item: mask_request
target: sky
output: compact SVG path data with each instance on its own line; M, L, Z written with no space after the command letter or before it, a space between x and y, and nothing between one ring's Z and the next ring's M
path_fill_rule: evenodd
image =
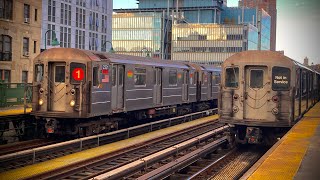
M302 62L305 57L308 57L309 61L309 66L312 62L315 64L320 64L320 0L277 0L277 38L276 49L284 51L285 55L297 61ZM113 0L113 9L128 8L137 8L136 0ZM228 6L238 6L238 0L228 0Z

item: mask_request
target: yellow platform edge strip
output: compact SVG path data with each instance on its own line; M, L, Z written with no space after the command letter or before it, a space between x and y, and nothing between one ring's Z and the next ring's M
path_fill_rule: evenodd
M99 147L87 150L61 157L55 159L40 163L13 170L1 173L0 175L0 179L10 180L13 179L26 179L38 174L54 170L55 169L86 160L90 158L100 156L104 154L113 152L133 145L142 143L149 140L155 139L158 137L188 128L194 126L211 121L215 121L218 119L218 115L214 115L207 117L203 118L175 126L170 127L160 130L141 135L128 139L101 146Z
M0 116L3 116L16 115L24 114L24 109L22 108L20 109L4 110L0 110ZM26 113L30 113L32 110L32 108L27 108L26 111Z
M304 117L300 122L290 130L289 134L286 135L281 143L265 160L248 179L251 180L260 180L289 179L293 179L298 170L305 155L309 146L311 139L314 135L316 130L320 123L320 103L317 103ZM317 116L319 117L312 117Z

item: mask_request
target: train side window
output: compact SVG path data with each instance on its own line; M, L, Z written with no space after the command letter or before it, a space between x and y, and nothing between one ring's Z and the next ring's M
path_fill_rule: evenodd
M65 66L56 66L55 69L55 82L65 82Z
M124 75L124 68L125 67L121 66L119 68L119 85L122 86L123 85Z
M146 69L140 68L135 68L134 77L134 79L135 85L144 86L146 85Z
M115 86L116 84L116 76L117 70L116 72L117 67L115 66L113 66L112 69L112 86Z
M170 70L169 73L169 85L177 85L177 70Z
M198 72L195 72L194 75L194 83L192 84L196 85L198 80Z
M307 89L306 84L306 78L307 80L306 75L306 74L304 71L302 74L302 92L305 93Z
M40 82L43 80L44 69L44 65L42 64L36 64L35 67L35 72L34 81L39 83Z
M226 68L225 85L227 87L233 88L237 88L239 83L239 69L238 67L234 67L232 68Z
M250 72L250 87L253 88L262 88L263 86L263 76L264 72L263 70L253 69Z
M99 68L97 67L93 67L93 77L92 78L93 86L98 86L99 85L99 81L98 77L100 76L98 76Z
M278 67L276 66L272 68L272 89L275 91L286 91L290 89L290 85L291 73L289 68L282 67Z

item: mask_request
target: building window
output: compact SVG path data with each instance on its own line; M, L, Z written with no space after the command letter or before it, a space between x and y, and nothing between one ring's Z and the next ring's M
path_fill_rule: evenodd
M89 50L92 50L97 51L98 43L98 34L89 32Z
M106 49L107 45L107 40L106 35L101 35L101 50L102 52L106 52L107 51L107 47Z
M37 41L34 41L33 45L34 45L33 51L35 52L33 53L36 53L37 45Z
M99 23L98 17L98 13L92 12L90 12L89 21L89 29L94 31L98 31Z
M80 30L76 30L75 44L75 48L84 49L85 49L85 31Z
M23 56L29 56L29 38L24 37L23 40Z
M79 8L77 6L76 11L76 27L85 29L85 13L86 15L85 9Z
M101 23L102 27L102 31L100 32L104 33L107 33L107 16L103 15L102 15L102 25Z
M10 77L11 71L10 70L6 70L0 69L0 78L1 82L8 83L10 82Z
M5 35L0 35L0 61L11 61L12 59L12 40L11 36Z
M0 0L0 18L7 19L12 19L13 5L13 1L11 0Z
M24 17L25 21L23 22L28 23L30 22L29 17L30 19L30 5L26 4L24 4Z
M35 9L35 19L33 20L37 21L37 15L38 11L39 10Z
M71 5L66 4L62 3L61 4L61 8L60 23L62 24L71 26Z
M28 83L28 71L22 71L22 83Z
M55 18L56 12L55 14L56 8L56 1L54 0L48 0L48 21L55 22Z
M52 30L53 31L49 31L47 34L47 45L51 45L52 43L52 41L55 37L56 39L55 32L55 25L49 24L48 25L48 30Z
M70 49L71 45L71 28L63 27L61 25L60 30L60 47L69 47Z
M86 7L86 0L76 0L76 5L83 6L81 7Z

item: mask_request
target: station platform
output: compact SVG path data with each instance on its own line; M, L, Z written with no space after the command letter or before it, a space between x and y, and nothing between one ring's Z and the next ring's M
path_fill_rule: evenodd
M313 106L295 126L279 141L240 179L247 179L251 180L260 179L288 179L307 180L320 179L320 169L319 171L320 163L320 102Z
M0 180L15 179L32 179L32 177L49 171L57 170L70 165L77 163L86 161L92 158L97 158L103 155L116 152L131 147L138 146L144 143L179 131L208 122L218 120L218 115L214 115L203 118L178 125L155 131L141 135L133 137L129 139L123 140L105 145L75 153L47 161L28 166L5 172L0 173Z
M14 115L29 114L31 112L32 108L27 107L26 110L25 110L23 105L15 105L15 106L0 108L0 116L10 116Z

